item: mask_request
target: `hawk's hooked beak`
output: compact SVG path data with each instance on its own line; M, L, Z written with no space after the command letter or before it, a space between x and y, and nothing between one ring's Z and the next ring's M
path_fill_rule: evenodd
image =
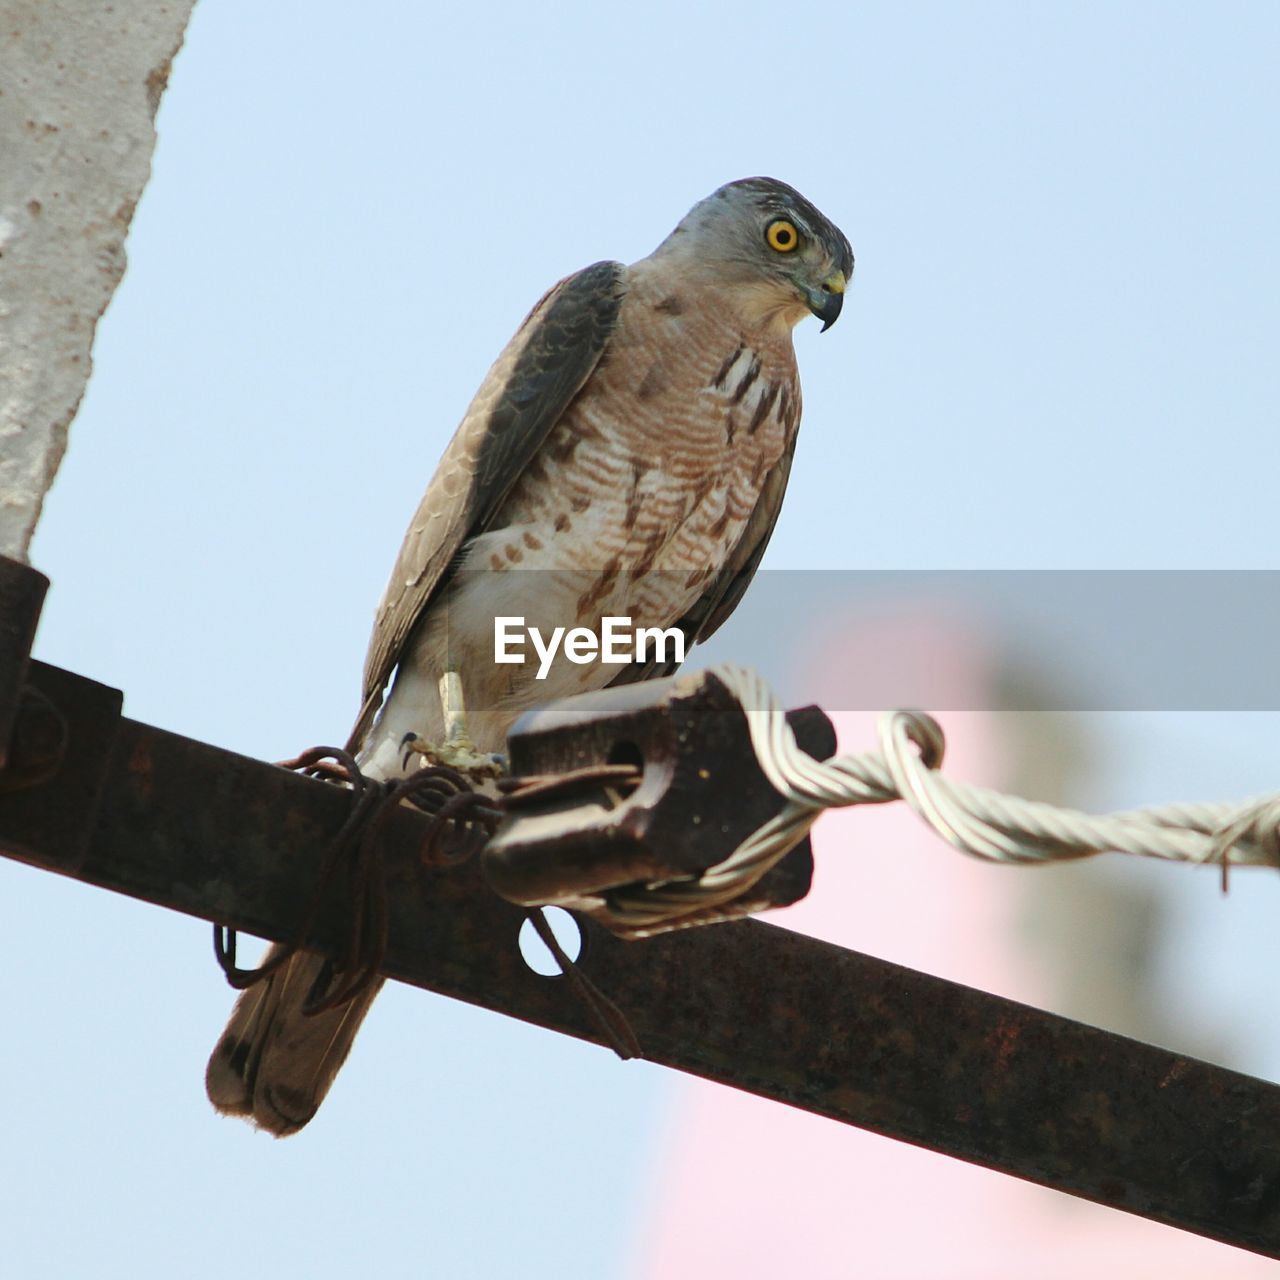
M807 301L812 313L823 321L822 333L832 326L841 313L847 280L843 271L837 270L826 278L817 289L807 290Z

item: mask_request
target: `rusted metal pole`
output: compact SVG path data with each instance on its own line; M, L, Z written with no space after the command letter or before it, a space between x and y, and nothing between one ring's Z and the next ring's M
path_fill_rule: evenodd
M755 921L722 924L626 943L585 919L581 969L627 1014L647 1059L1274 1257L1280 1257L1280 1087ZM315 882L319 852L348 813L349 792L119 717L118 692L34 662L29 685L66 720L66 748L56 775L40 785L0 796L0 851L35 865L268 938L290 939ZM430 820L405 808L394 815L384 849L391 919L384 971L394 978L599 1044L600 1031L564 981L535 975L523 962L516 940L525 913L492 893L475 863L446 871L424 869L417 855ZM317 950L340 952L347 925L344 903L335 895L318 912L310 942Z

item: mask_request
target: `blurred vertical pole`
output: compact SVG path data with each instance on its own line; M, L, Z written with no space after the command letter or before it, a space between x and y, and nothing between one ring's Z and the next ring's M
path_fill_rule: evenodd
M155 140L154 117L195 0L117 0L109 6L94 0L5 0L0 38L0 553L24 560L45 498L66 448L68 428L86 388L94 330L125 270L124 243L137 201L149 176Z

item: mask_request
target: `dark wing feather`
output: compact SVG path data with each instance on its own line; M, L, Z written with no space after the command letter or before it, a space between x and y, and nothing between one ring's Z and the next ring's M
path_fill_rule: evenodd
M364 671L363 707L351 739L357 744L367 731L414 624L446 581L463 544L486 529L501 503L597 365L614 330L623 291L621 264L601 261L561 281L540 300L489 371L450 442L412 520L377 613Z
M781 508L790 471L795 439L794 433L787 451L768 475L751 516L723 568L697 602L676 624L686 635L686 652L693 644L704 642L724 623L737 607L756 572L769 542ZM610 684L618 685L671 675L678 669L679 662L660 663L652 660L646 663L633 663L624 668Z

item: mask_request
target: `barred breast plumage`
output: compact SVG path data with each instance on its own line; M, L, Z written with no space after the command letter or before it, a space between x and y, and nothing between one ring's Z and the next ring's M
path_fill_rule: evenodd
M530 666L498 666L493 661L494 614L521 616L548 635L555 626L585 626L598 632L602 616L629 616L637 626L668 626L680 619L726 562L757 507L765 479L792 451L800 414L800 392L790 334L757 329L672 282L668 273L642 263L627 269L616 328L605 356L516 483L488 529L469 543L445 607L428 616L418 638L417 663L431 672L455 665L463 674L471 735L488 749L499 750L510 721L535 703L608 684L618 669L558 659L545 679L536 680Z

